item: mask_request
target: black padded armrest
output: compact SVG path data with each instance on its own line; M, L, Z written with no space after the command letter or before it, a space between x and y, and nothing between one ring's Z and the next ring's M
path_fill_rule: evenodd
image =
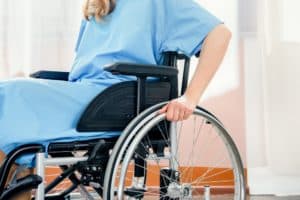
M43 79L57 80L68 81L69 72L65 72L51 71L39 71L37 72L36 72L30 75L30 77L34 78Z
M178 72L179 71L175 68L169 66L155 65L133 64L135 63L123 63L119 62L121 63L115 63L105 67L104 70L108 71L114 74L131 75L139 77L150 77L148 76L156 77L177 76Z

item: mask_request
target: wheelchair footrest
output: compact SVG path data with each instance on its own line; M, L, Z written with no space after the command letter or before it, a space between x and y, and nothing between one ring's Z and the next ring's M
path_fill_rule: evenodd
M16 184L11 185L6 188L0 198L0 200L5 200L12 199L12 197L23 192L30 191L28 190L36 189L41 182L43 181L41 177L37 175L29 175L25 177L18 180Z
M124 192L124 194L130 197L132 197L138 199L142 199L144 196L144 192L145 194L146 190L141 188L137 188L131 187L132 188L127 188Z
M46 200L71 200L71 196L69 195L65 196L61 195L57 195L53 194L55 195L49 195L45 196L44 200L45 199Z

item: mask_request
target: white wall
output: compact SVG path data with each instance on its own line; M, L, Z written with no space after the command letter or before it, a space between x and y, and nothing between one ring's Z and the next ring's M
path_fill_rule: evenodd
M263 26L263 31L269 31L270 35L266 32L260 32L259 38L265 40L258 40L257 37L249 38L244 41L245 61L246 127L246 131L248 172L250 192L254 194L300 195L300 150L299 146L300 136L300 132L298 126L300 108L299 104L300 100L300 83L299 79L300 71L300 43L289 41L282 35L286 30L282 29L283 25L282 7L277 4L280 1L272 1L270 5L268 23ZM264 19L259 17L260 23L263 23ZM266 14L266 11L260 14Z
M300 54L300 44L281 43L279 47L274 49L267 61L266 72L266 91L268 98L266 101L267 105L267 114L268 132L267 136L270 140L269 145L269 162L273 171L280 175L300 176L300 150L299 146L300 142L299 118L300 108L300 78L299 80L300 72L300 62L299 58Z
M299 90L300 86L299 76L300 72L299 64L299 59L300 45L283 44L269 56L264 70L258 53L260 49L256 39L250 39L245 41L246 62L245 69L246 128L247 156L249 185L251 194L300 195L300 152L299 143L300 139L299 122L300 105L300 94Z
M74 48L82 16L81 11L82 0L28 0L24 1L16 0L0 0L0 79L4 77L13 76L19 72L27 74L31 72L42 69L61 70L66 70L70 68L73 58Z
M245 114L246 124L247 158L248 168L261 167L266 165L265 136L264 105L263 100L263 73L261 56L260 47L258 40L254 37L249 37L243 40L244 44L243 55L244 53L245 83Z

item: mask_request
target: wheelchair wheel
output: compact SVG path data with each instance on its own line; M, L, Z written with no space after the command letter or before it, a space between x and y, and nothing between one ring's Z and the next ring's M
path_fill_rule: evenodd
M143 113L128 126L115 146L110 158L106 172L104 188L104 199L161 199L165 200L174 199L214 199L212 195L220 195L226 194L229 199L240 200L244 200L246 194L244 171L241 159L235 144L230 136L218 119L202 108L197 108L194 112L190 119L182 122L174 122L170 123L165 120L165 115L158 115L157 111L163 104L153 107Z

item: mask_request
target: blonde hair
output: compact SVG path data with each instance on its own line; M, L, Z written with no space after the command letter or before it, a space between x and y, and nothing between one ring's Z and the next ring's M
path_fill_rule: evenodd
M115 6L115 0L86 0L86 1L83 7L83 13L86 20L89 20L91 16L92 17L95 17L98 21L109 14L114 10Z

